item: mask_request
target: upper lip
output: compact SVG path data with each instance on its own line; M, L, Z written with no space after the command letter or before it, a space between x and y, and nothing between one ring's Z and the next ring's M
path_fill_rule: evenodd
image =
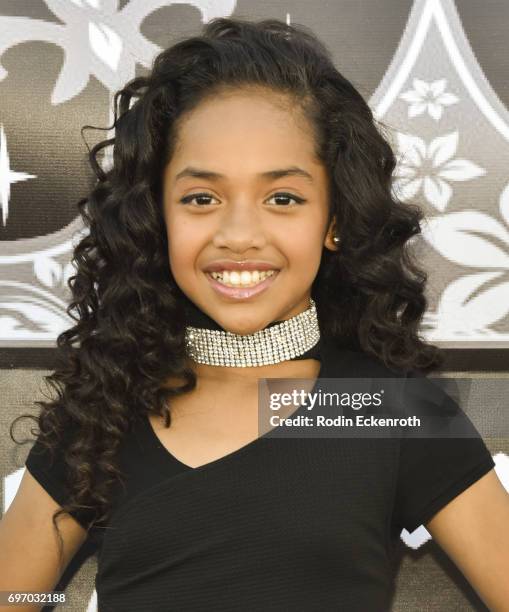
M273 264L269 262L257 260L233 261L235 260L218 260L209 264L202 269L206 272L215 272L225 270L237 270L239 271L246 270L250 271L257 270L263 271L268 270L278 270L278 268Z

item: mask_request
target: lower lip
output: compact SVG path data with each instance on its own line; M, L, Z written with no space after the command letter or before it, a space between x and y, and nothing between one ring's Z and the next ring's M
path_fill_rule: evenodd
M224 296L237 299L246 299L259 294L267 289L274 281L280 272L278 271L256 285L251 287L232 287L222 284L211 276L210 273L205 273L210 283L215 291Z

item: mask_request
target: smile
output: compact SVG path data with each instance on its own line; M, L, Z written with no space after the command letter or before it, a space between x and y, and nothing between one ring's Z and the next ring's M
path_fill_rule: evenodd
M246 299L261 293L270 287L279 274L279 270L259 271L244 271L240 272L226 270L222 272L207 272L206 276L214 290L220 295L236 299Z
M260 282L271 276L277 272L276 270L258 271L259 270L249 271L244 270L239 272L233 270L231 271L225 270L221 272L212 272L211 274L214 279L226 286L235 287L249 287L257 285Z

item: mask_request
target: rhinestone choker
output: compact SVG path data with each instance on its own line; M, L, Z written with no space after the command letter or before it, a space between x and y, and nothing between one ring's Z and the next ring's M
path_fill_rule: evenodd
M315 301L310 297L310 305L307 310L284 321L272 323L267 327L252 334L244 335L232 333L221 329L211 329L203 327L186 326L186 346L188 355L198 363L217 366L236 367L248 367L274 364L297 357L308 351L320 341L320 334Z

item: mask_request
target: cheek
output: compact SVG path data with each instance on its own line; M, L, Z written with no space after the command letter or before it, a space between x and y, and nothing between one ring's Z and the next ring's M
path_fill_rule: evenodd
M305 270L311 270L317 267L320 261L322 250L322 235L314 222L309 224L303 224L293 227L291 231L287 231L282 237L284 244L284 251L287 255L290 264L294 266L298 266Z
M200 237L195 227L191 227L189 224L177 219L169 221L167 225L168 252L170 267L173 275L176 279L185 277L189 277L189 272L193 265L199 253L200 247Z

